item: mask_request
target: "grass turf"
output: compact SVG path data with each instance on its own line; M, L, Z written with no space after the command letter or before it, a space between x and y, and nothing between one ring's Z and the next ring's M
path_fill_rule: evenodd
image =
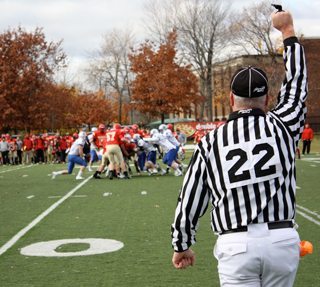
M171 263L172 252L170 233L170 226L172 222L178 194L183 178L173 176L173 172L164 176L149 176L145 173L140 177L136 175L130 180L106 179L97 180L91 179L31 229L0 257L1 286L46 286L184 286L219 286L216 260L211 253L216 239L209 227L210 218L208 211L200 221L200 226L197 236L197 243L193 246L196 256L196 265L186 270L176 270ZM39 165L18 169L14 166L0 168L1 189L0 194L0 246L2 246L23 228L79 184L74 175L58 176L54 182L49 175L54 171L63 169L67 166L56 165ZM114 239L124 243L124 247L118 251L99 255L64 257L40 257L20 255L20 249L36 242L75 238L99 238ZM318 182L320 157L315 154L303 157L297 164L297 204L317 214L313 215L298 208L319 222L319 191ZM318 269L320 226L298 213L296 218L301 239L311 241L314 246L314 254L301 258L295 286L319 286L320 278ZM57 252L72 252L88 249L88 244L68 244L60 247ZM93 174L86 171L84 175L87 177Z

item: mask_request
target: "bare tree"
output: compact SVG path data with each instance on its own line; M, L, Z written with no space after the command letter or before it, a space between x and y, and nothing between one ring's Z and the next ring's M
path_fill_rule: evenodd
M274 30L270 15L274 8L270 5L274 2L269 0L265 0L257 4L251 4L251 6L247 8L243 8L241 12L232 14L231 20L231 24L229 33L231 42L235 45L241 47L241 52L245 51L246 54L269 55L273 57L277 55L282 49L281 42L271 36Z
M204 117L204 109L206 108L209 121L213 119L213 115L212 102L213 98L212 69L214 62L218 60L224 53L224 49L226 46L226 32L229 9L232 1L220 0L165 0L161 1L155 0L149 0L145 6L145 11L149 25L146 27L160 39L166 39L170 29L174 29L178 32L179 51L184 60L193 65L194 71L198 74L200 81L200 91L205 99L205 101L201 108L199 117L201 121Z
M238 13L234 13L231 18L230 33L229 32L231 42L237 47L239 47L242 54L253 55L257 55L256 59L258 60L259 66L265 70L269 78L269 92L272 98L277 97L278 90L274 87L279 87L283 78L284 70L282 64L283 60L282 59L283 45L281 39L276 37L274 33L275 29L273 27L270 15L275 10L272 6L273 1L269 0L265 0L257 4L253 4L247 8L243 8L243 10Z
M116 95L119 104L118 115L119 113L118 121L121 123L123 111L123 104L129 101L129 95L128 84L133 76L129 68L128 54L130 53L130 48L134 43L134 38L132 30L128 27L121 29L115 29L108 31L104 34L102 43L98 49L90 54L89 61L83 72L87 75L88 81L97 89L105 92L110 91L110 86L115 93L111 92L112 95Z

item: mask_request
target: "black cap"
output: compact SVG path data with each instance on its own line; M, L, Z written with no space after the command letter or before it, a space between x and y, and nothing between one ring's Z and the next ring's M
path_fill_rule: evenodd
M263 96L267 94L268 90L268 80L266 74L262 70L255 67L248 66L240 69L235 72L233 76L230 84L232 93L238 96L242 97L246 97L250 98Z

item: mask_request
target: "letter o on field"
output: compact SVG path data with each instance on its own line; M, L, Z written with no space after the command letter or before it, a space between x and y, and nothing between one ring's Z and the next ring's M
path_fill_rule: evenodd
M53 257L60 257L83 256L94 255L112 252L119 250L125 245L122 242L110 239L102 239L89 238L85 239L69 239L57 240L42 242L35 243L27 246L21 249L20 253L23 255L30 256ZM87 249L82 251L72 252L57 252L55 251L59 246L67 244L78 244L81 243L85 243L91 246Z

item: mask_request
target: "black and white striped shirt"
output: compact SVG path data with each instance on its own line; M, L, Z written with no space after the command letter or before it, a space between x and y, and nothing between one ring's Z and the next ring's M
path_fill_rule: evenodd
M198 227L198 219L206 212L209 200L212 204L211 215L211 226L215 233L246 226L250 223L260 223L294 219L295 213L295 192L296 188L295 165L295 153L303 130L306 111L305 101L307 94L307 76L304 51L295 37L284 40L285 49L284 58L286 70L286 76L279 95L276 108L265 114L261 109L252 109L236 111L231 114L226 124L211 132L201 140L194 153L184 180L175 215L175 221L172 227L172 244L175 251L184 251L195 242L195 234Z

